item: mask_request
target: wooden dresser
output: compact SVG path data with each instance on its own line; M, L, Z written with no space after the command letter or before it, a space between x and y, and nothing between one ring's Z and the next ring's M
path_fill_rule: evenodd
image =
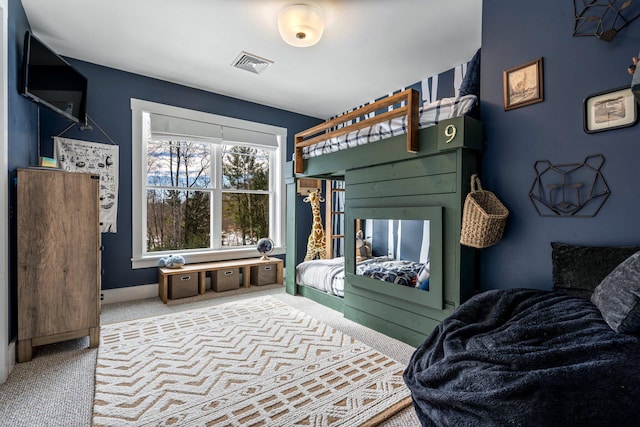
M34 168L17 170L17 276L18 298L18 329L17 362L31 361L33 347L71 339L89 336L90 348L99 345L100 276L99 176L87 173L75 173Z

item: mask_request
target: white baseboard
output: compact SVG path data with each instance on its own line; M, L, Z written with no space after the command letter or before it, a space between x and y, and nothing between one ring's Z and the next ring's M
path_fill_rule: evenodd
M106 304L131 301L135 300L158 297L158 283L152 284L140 285L128 287L112 289L102 290L102 304ZM283 275L286 279L286 267L283 270ZM210 281L208 277L206 281Z
M4 360L2 360L3 365L0 370L1 375L0 376L0 384L5 383L8 377L16 363L16 359L15 350L16 341L14 340L7 345Z
M146 285L141 285L121 288L102 290L103 299L102 300L102 304L107 304L120 302L124 302L155 297L158 297L158 284L148 284Z

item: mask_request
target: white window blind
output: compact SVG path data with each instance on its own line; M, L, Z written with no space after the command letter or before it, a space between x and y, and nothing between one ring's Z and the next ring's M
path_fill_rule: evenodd
M151 133L150 138L157 141L178 139L186 141L197 140L204 140L232 145L263 146L266 149L276 149L278 146L277 136L273 134L245 129L233 127L176 117L172 117L159 114L150 114L150 125Z
M223 126L222 137L225 143L236 145L253 145L251 146L259 145L267 148L274 149L278 147L278 143L276 135L272 134L237 128L227 126Z
M183 140L204 139L218 141L222 140L223 131L223 127L220 125L176 117L172 117L151 113L150 118L151 139L156 140L163 140L179 138Z

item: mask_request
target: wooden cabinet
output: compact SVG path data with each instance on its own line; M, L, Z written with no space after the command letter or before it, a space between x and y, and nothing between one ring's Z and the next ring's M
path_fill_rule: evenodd
M18 329L17 362L23 362L32 359L32 347L72 339L89 336L90 348L99 345L100 270L99 177L93 174L64 172L56 170L20 169L17 173L17 276L18 298Z

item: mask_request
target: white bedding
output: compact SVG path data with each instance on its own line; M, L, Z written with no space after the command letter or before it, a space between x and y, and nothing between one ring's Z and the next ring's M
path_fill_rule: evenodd
M334 138L303 148L303 155L305 159L354 147L398 135L405 134L407 126L407 117L403 116ZM439 121L450 118L462 116L469 112L475 104L477 99L476 95L467 95L459 97L444 98L420 107L419 114L419 128L424 128L436 125Z
M344 257L332 258L334 259L304 261L296 267L296 283L314 288L327 293L342 297L344 296Z
M345 272L344 269L344 257L338 257L333 259L305 261L296 266L296 284L307 286L340 297L344 297ZM375 264L387 261L394 261L393 258L385 257L374 257L362 261L357 264L359 269L370 264Z

